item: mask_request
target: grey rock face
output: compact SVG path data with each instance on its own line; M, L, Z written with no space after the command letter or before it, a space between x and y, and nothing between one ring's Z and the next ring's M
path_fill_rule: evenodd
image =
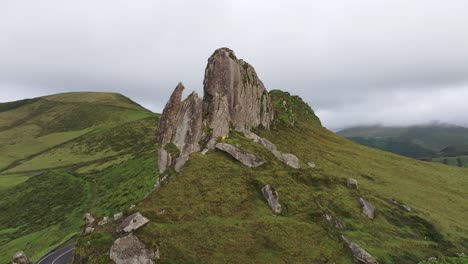
M371 204L367 201L361 197L360 199L359 197L359 201L362 206L363 212L368 218L373 219L375 218L375 212L376 208Z
M346 237L342 235L341 237L348 247L352 253L355 261L358 263L367 264L378 264L377 260L373 257L366 251L356 244L351 241Z
M242 130L241 132L248 138L252 140L257 143L261 144L262 145L268 149L272 151L276 150L277 149L275 145L267 139L263 138L252 132L247 130Z
M277 214L281 213L282 209L281 205L279 202L279 196L277 192L269 185L265 185L261 190L264 197L267 201L269 205L273 212Z
M358 189L358 181L356 179L350 178L348 178L346 183L347 187L351 189Z
M84 218L86 226L91 226L94 222L95 220L90 213L86 213L84 216Z
M205 70L203 107L208 116L206 122L212 130L211 137L218 137L227 136L231 125L238 130L246 129L247 130L261 126L269 128L274 119L274 110L268 93L263 84L258 77L253 67L243 60L238 60L233 51L227 48L220 48L214 52L212 56L208 59L208 63Z
M287 153L283 153L279 151L273 150L272 152L277 159L284 162L289 166L296 169L300 169L301 168L300 166L299 159L295 155Z
M110 258L114 263L119 264L154 264L153 259L156 255L151 250L147 250L144 244L140 242L138 238L132 234L128 234L130 235L120 238L116 239L110 251Z
M19 251L13 256L12 260L14 261L11 263L16 264L30 264L31 262L29 258L27 256L23 251Z
M239 161L243 164L249 167L257 167L265 163L266 162L262 159L250 153L244 152L237 148L229 144L223 143L216 143L216 148L229 154L234 158Z
M125 232L129 233L135 230L136 230L144 225L149 222L149 219L148 219L141 215L141 213L137 212L127 217L121 224L117 230L117 232Z
M180 101L184 89L183 85L179 83L165 107L162 115L160 121L158 136L158 141L160 145L158 162L160 173L162 173L168 168L174 165L176 171L179 171L186 162L190 154L200 150L199 142L202 134L202 101L195 92L183 101ZM178 157L173 157L166 149L166 144L173 143L179 151Z

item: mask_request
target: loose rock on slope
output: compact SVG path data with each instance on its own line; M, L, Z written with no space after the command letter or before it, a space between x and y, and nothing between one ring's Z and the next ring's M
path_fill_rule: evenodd
M13 256L13 260L12 264L30 264L31 262L29 258L27 256L23 251L19 251Z
M361 197L360 199L359 197L359 201L362 206L363 212L368 218L373 219L375 218L375 210L376 210L374 206L367 201Z
M282 207L280 203L279 202L279 196L276 190L272 190L274 189L269 185L265 185L261 190L264 197L267 201L269 205L273 212L277 214L281 213L282 209Z
M229 154L234 158L239 161L243 164L249 167L257 167L265 163L266 162L262 159L250 153L244 152L237 148L229 144L223 143L218 143L217 145L216 143L216 148L225 152Z
M109 255L111 260L112 260L117 264L154 264L153 259L155 256L155 252L146 249L144 243L140 242L138 238L132 234L128 234L130 235L120 238L116 239L110 251Z
M149 221L150 220L143 216L139 212L134 214L133 214L128 217L122 222L117 231L118 232L126 232L128 233L133 231L139 228L149 222Z
M377 260L373 257L366 251L363 249L358 245L354 243L346 237L342 235L341 237L351 251L353 255L354 259L357 263L368 264L378 264Z

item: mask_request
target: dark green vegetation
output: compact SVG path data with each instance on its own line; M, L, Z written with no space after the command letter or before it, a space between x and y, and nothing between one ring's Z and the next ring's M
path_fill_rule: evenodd
M445 164L463 167L468 167L466 163L468 152L468 128L445 125L428 125L424 126L396 127L372 126L355 127L340 131L338 134L362 145L380 149L401 155L409 157L440 162Z
M85 212L90 212L94 215L111 215L127 208L134 202L144 197L156 179L156 171L155 134L158 117L122 95L109 93L67 93L0 104L0 198L0 263L8 263L16 251L23 250L35 260L39 257L68 238L80 233L83 222L82 217Z
M368 251L382 263L415 263L433 256L453 256L457 253L466 252L468 241L468 190L468 180L465 169L418 161L375 149L371 149L344 139L323 128L311 109L299 98L280 91L272 91L271 95L277 112L278 120L271 130L259 129L255 132L276 144L279 150L297 155L301 161L303 169L292 169L276 159L268 150L235 131L224 142L236 145L243 150L257 155L266 160L267 164L252 169L244 166L223 152L214 150L204 155L195 152L180 173L171 172L167 183L148 197L137 203L137 207L125 214L138 211L151 220L149 224L135 232L148 248L161 250L161 258L157 263L352 263L351 255L341 240L340 235L345 235ZM75 254L91 263L109 263L108 250L119 235L115 233L116 222L88 236L81 236ZM260 190L265 184L269 184L278 191L283 210L280 215L273 215ZM363 197L377 207L377 218L371 221L364 215L358 202L358 197ZM346 224L345 230L337 230L325 221L324 212L337 217ZM344 184L347 178L356 178L359 182L359 190L348 189ZM390 202L391 197L410 206L413 210L409 212ZM465 258L458 258L439 263L463 263ZM316 168L310 168L305 164L310 161L316 162Z

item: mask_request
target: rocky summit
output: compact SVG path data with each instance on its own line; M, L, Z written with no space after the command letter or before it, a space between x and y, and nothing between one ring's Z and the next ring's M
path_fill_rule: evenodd
M201 150L201 141L208 142L213 138L226 137L232 128L239 131L247 131L259 127L269 128L274 120L274 109L268 92L257 75L254 68L246 62L237 58L233 51L227 48L221 48L216 50L208 60L205 72L204 85L204 95L202 100L194 91L189 97L182 101L182 95L184 87L182 83L178 84L165 107L160 120L158 136L159 150L159 168L160 174L172 166L178 172L187 161L190 154Z

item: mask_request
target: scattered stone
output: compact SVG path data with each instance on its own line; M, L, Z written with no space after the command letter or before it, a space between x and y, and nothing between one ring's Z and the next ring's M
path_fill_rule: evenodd
M272 152L275 157L279 160L284 162L289 166L296 169L300 169L301 168L300 166L299 159L295 155L287 153L283 153L279 151L275 150L272 151Z
M159 246L154 253L154 259L155 259L159 260L160 258L160 253Z
M348 238L343 235L341 237L351 251L353 255L354 259L357 263L368 264L378 264L377 260L366 251L363 249L358 245L349 240Z
M95 220L90 213L86 213L84 216L84 218L86 226L91 226L94 222Z
M148 219L141 215L142 214L138 212L129 216L122 222L120 226L117 230L117 232L125 232L129 233L135 230L136 230L144 225L149 222L149 219Z
M312 168L315 168L316 166L317 165L313 162L308 162L307 165Z
M242 151L236 147L229 144L223 143L216 143L216 148L229 154L234 158L239 161L243 164L249 167L257 167L265 163L266 162L262 159L252 154L245 152Z
M374 206L367 201L361 197L360 199L359 197L359 201L363 208L363 212L368 218L373 219L375 218L375 210L376 210Z
M38 176L42 176L46 174L44 171L40 171L42 172L37 172L33 174L33 176L38 177Z
M123 212L120 212L113 215L114 222L115 221L116 221L120 220L123 216Z
M407 205L400 202L392 198L390 199L391 203L392 203L396 205L409 212L413 211L412 210L412 208Z
M85 230L85 235L88 235L94 232L95 229L91 227L86 227Z
M333 215L327 213L323 214L323 215L326 221L332 226L337 229L339 229L341 230L345 228L345 224L338 218L333 216Z
M13 264L30 264L31 262L29 258L27 256L23 251L18 251L13 257Z
M276 146L273 143L266 139L261 137L250 131L243 129L245 130L239 131L241 132L245 135L244 136L254 141L255 142L260 144L271 151L276 150Z
M279 196L277 192L278 191L273 190L273 188L269 185L265 185L261 190L264 197L267 201L269 205L273 212L277 214L281 213L282 209L281 205L279 202Z
M108 217L104 217L99 223L98 221L98 225L101 226L107 225L110 221L110 218Z
M130 205L129 209L131 210L135 208L137 206L133 204L131 205Z
M351 189L358 189L358 182L357 180L353 178L349 178L346 183L347 187Z
M156 254L150 250L147 250L145 246L137 237L132 234L128 234L130 235L120 238L116 239L110 251L109 255L111 260L118 264L154 264L153 260Z
M208 148L204 149L201 153L202 155L206 155L208 153L209 149Z

